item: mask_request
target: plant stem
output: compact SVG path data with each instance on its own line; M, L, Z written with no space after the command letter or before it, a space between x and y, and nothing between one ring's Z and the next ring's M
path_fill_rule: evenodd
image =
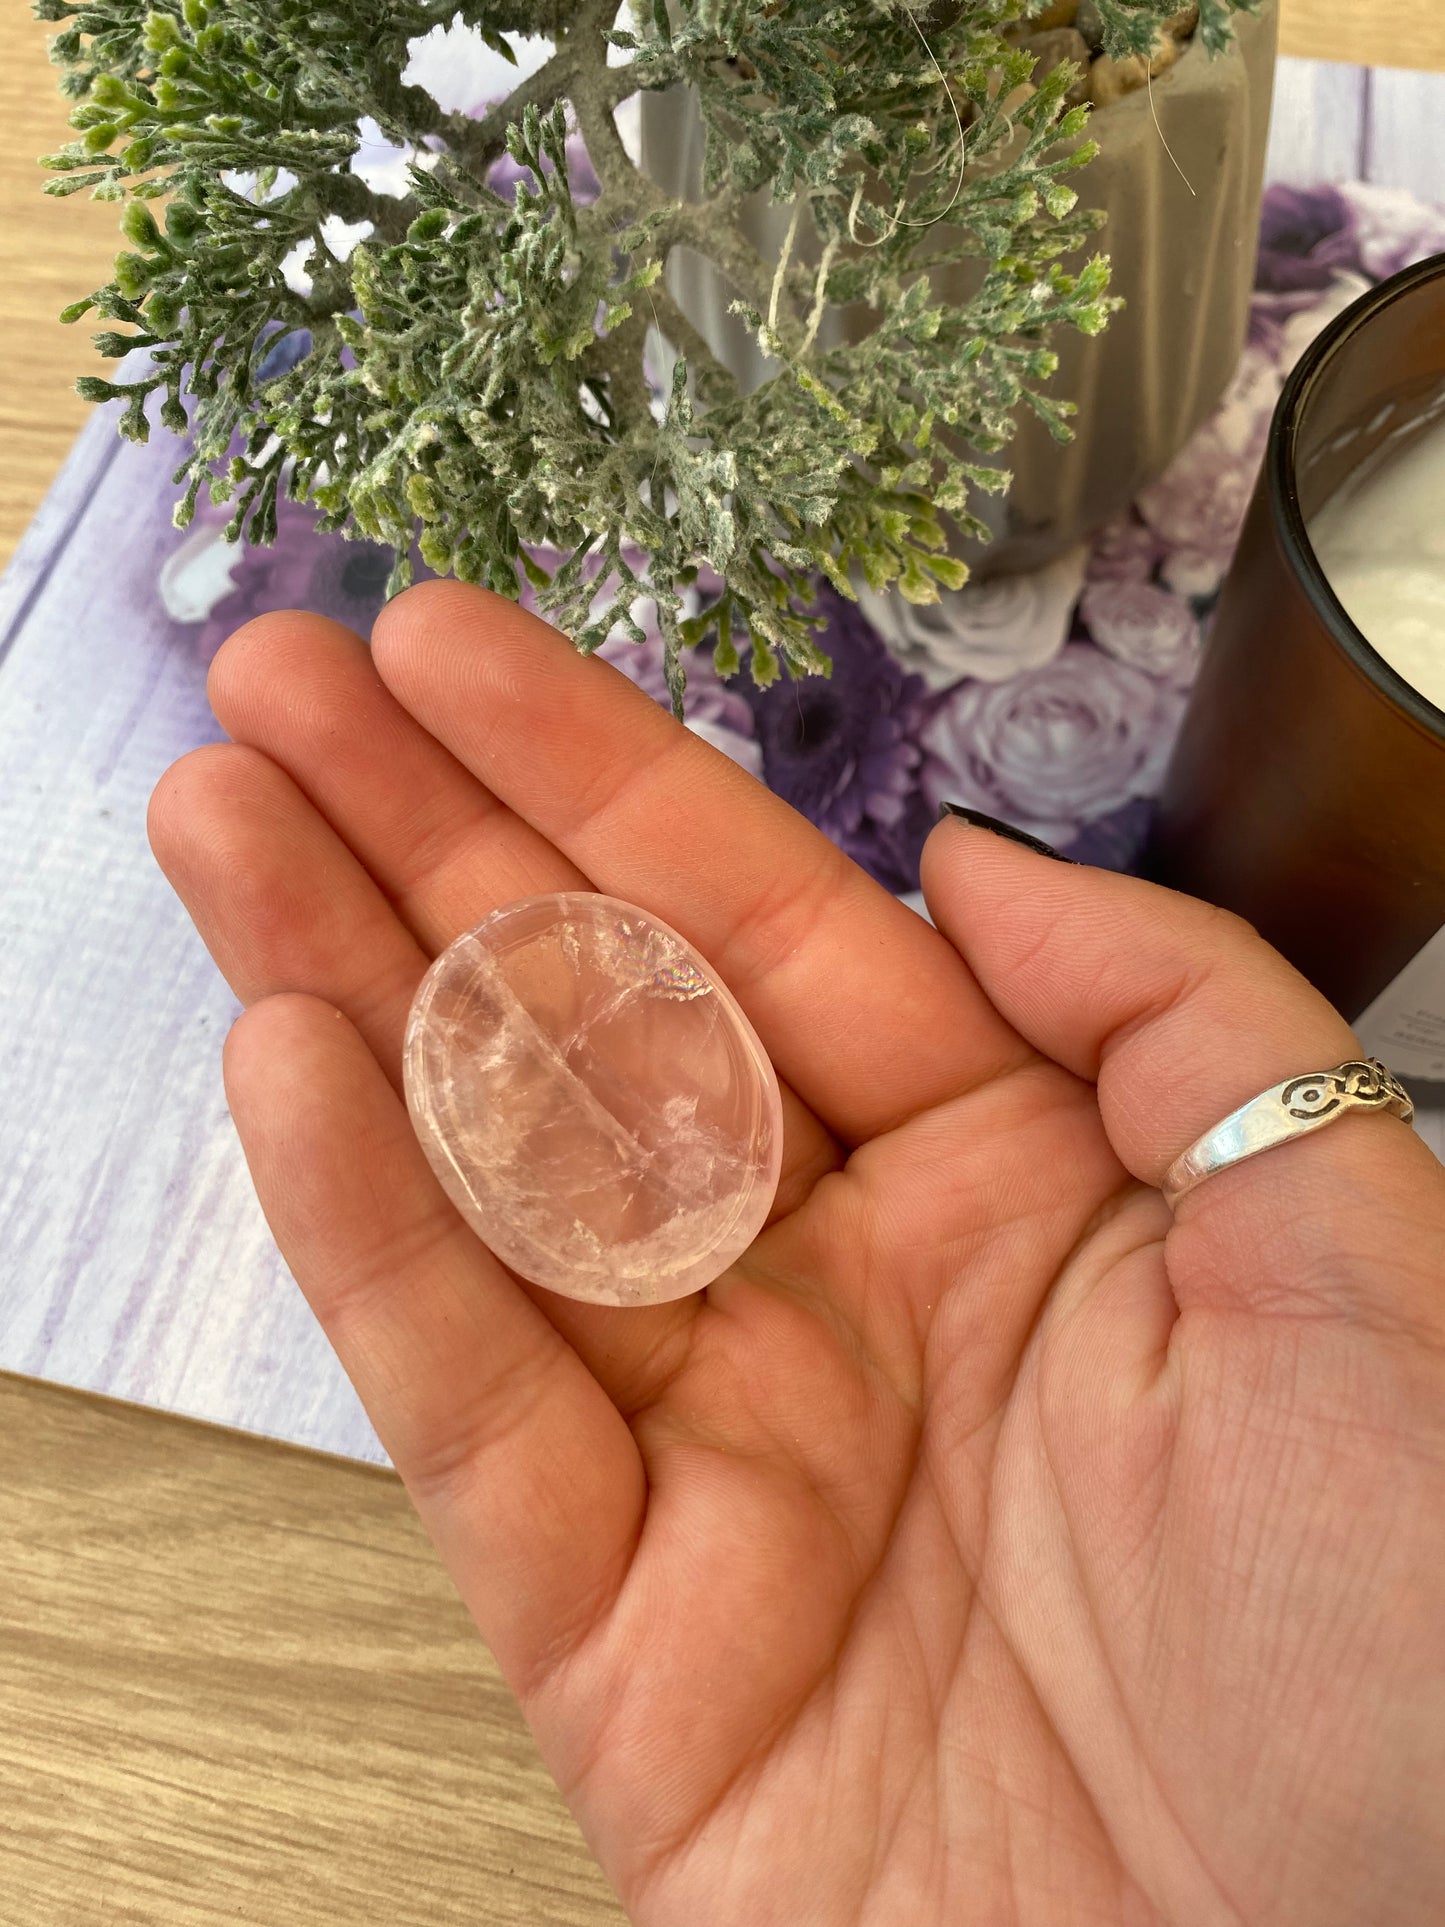
M572 86L570 96L589 158L603 188L610 215L631 219L653 216L664 257L670 245L685 244L716 263L734 286L761 314L769 312L776 272L717 204L680 204L664 193L636 167L623 144L613 116L614 106L636 88L600 89L591 83ZM566 45L580 51L579 67L594 75L605 61L606 45L599 22L608 19L609 7L591 6L593 41L589 48L583 38L589 24L585 13L568 35ZM802 349L803 325L791 308L778 316L778 335L791 349ZM706 346L688 324L696 348ZM709 350L706 362L718 366ZM626 75L625 68L606 70ZM670 302L678 320L681 312Z

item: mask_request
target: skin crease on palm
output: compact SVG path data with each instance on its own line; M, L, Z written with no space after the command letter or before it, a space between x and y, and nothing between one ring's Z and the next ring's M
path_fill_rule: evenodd
M379 617L371 647L324 618L281 612L238 631L212 665L210 697L229 740L186 755L159 782L149 816L154 851L245 1008L224 1048L227 1096L269 1221L601 1863L638 1927L1225 1927L1406 1927L1440 1920L1445 1869L1445 1170L1398 1120L1357 1116L1207 1181L1171 1215L1154 1187L1179 1150L1273 1082L1358 1054L1344 1021L1242 923L1137 881L1056 863L951 820L932 835L923 874L936 931L886 894L765 788L537 620L485 592L445 581L407 591ZM430 1174L399 1095L405 1013L430 958L492 908L523 896L580 886L638 902L682 931L731 984L783 1080L787 1152L774 1218L744 1259L700 1297L637 1311L586 1306L516 1283L461 1223Z

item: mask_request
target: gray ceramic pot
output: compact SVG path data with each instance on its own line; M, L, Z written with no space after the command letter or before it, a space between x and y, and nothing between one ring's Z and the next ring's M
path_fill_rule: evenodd
M981 576L1040 566L1106 522L1162 471L1216 405L1237 363L1247 328L1274 71L1278 0L1266 0L1258 16L1237 15L1235 43L1224 56L1212 60L1197 40L1151 87L1095 111L1090 128L1102 151L1074 180L1085 204L1105 209L1109 223L1098 239L1113 260L1113 290L1128 302L1102 336L1090 339L1064 328L1052 340L1061 364L1047 391L1078 402L1075 442L1062 448L1030 414L1000 460L1015 476L1007 498L980 498L975 509L994 526L994 542L958 546ZM774 372L739 319L726 312L732 293L709 261L677 249L667 269L671 290L723 362L750 388ZM681 93L643 98L643 165L659 184L684 198L700 199L703 132L691 98ZM790 212L759 194L747 205L745 225L761 251L776 260ZM940 270L940 292L968 297L970 268ZM834 316L832 341L846 323Z

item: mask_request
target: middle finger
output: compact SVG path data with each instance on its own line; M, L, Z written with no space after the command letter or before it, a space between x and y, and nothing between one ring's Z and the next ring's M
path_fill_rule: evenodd
M299 612L282 612L247 625L224 644L212 663L207 689L217 717L232 739L262 751L291 777L376 882L429 960L493 909L531 895L596 888L585 873L493 795L402 707L379 678L366 645L341 624ZM836 1142L789 1088L781 1083L785 1123L783 1173L773 1217L794 1209L823 1173L842 1163Z

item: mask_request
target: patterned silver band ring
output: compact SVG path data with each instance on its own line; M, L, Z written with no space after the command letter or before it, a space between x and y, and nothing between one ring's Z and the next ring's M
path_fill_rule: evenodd
M1317 1130L1357 1110L1387 1112L1409 1124L1415 1111L1406 1090L1383 1064L1369 1060L1347 1062L1330 1071L1309 1073L1279 1084L1235 1111L1175 1160L1166 1174L1161 1189L1171 1207L1205 1178L1269 1149Z

